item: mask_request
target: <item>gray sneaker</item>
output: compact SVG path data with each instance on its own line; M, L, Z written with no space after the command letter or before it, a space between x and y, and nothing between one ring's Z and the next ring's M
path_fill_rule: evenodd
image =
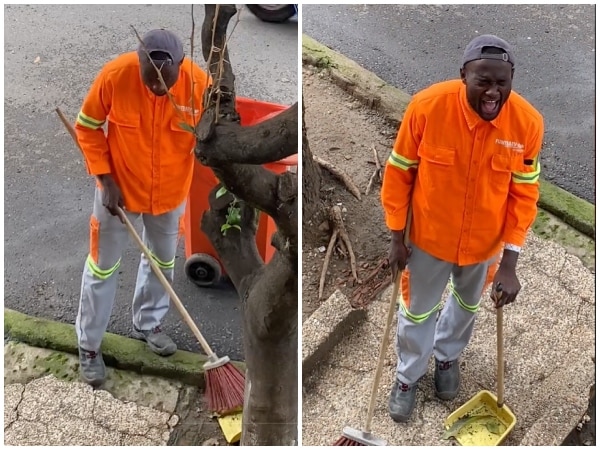
M150 349L155 353L162 356L169 356L173 354L177 351L177 347L170 337L163 332L159 326L158 326L150 330L139 330L134 327L133 336L138 339L146 341Z
M392 419L397 422L407 422L410 418L414 409L416 401L417 383L410 386L403 383L396 379L389 398L389 414Z
M460 386L460 370L458 360L442 362L435 359L435 370L434 374L435 388L436 395L443 400L452 400L457 396Z
M106 368L100 351L96 352L79 348L79 370L81 379L95 388L100 387L106 378Z

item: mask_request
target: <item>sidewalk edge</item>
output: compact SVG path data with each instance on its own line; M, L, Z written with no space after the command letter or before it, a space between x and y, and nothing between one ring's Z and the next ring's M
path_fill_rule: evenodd
M327 300L320 304L318 308L302 323L302 381L309 377L318 364L329 357L332 350L351 330L366 319L367 313L365 309L354 309L345 295L337 289Z
M180 350L168 357L162 357L152 353L142 341L106 332L102 344L102 354L107 365L120 369L133 371L143 374L148 374L176 380L188 384L204 388L204 372L203 365L206 360L206 355ZM33 317L11 309L4 308L4 331L5 337L22 342L35 347L46 348L77 355L78 349L75 326L43 318ZM231 362L244 371L246 366L243 362Z

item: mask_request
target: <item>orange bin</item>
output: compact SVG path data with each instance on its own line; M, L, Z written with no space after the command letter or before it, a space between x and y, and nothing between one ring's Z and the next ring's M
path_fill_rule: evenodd
M225 271L214 248L206 235L201 231L200 226L202 215L209 208L208 194L219 183L211 169L195 161L193 178L187 201L184 218L185 255L186 256L185 269L186 276L193 282L200 286L207 287L217 283ZM286 106L239 97L235 103L243 126L251 126L268 119L288 108ZM276 229L273 219L266 214L261 213L256 235L256 241L259 253L264 261L268 264L276 249L271 246L271 238ZM282 160L264 165L264 167L278 174L283 173L291 168L297 166L297 154Z

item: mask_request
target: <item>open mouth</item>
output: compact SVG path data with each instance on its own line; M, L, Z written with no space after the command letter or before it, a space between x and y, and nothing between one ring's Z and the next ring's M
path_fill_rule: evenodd
M481 110L485 115L490 116L497 114L499 108L500 100L490 101L483 100L481 103Z

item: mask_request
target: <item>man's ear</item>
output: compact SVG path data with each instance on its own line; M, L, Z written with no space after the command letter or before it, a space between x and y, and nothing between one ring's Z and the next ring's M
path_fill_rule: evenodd
M466 73L464 67L461 67L460 70L460 76L463 83L464 84L466 85Z
M185 53L184 53L182 58L180 62L179 61L179 66L181 66L185 57Z
M514 76L514 70L515 72L514 66L511 70L511 81L513 80Z

